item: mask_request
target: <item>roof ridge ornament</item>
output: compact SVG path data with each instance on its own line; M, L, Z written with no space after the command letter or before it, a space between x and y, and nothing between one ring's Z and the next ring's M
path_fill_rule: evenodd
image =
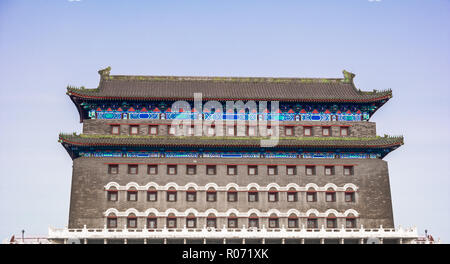
M105 68L98 71L99 75L100 73L101 78L108 77L109 77L111 69L111 67L109 66Z
M353 78L355 77L355 74L347 71L344 68L343 72L344 78L344 82L353 82Z

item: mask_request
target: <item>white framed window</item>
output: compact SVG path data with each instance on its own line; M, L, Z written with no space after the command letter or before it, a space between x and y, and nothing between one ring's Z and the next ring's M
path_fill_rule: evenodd
M115 125L111 126L111 133L115 135L119 135L120 133L120 126L118 125Z
M167 170L167 174L172 175L178 174L177 173L177 169L176 165L168 165Z
M285 129L285 135L288 136L293 136L294 134L294 127L290 126L286 126Z
M336 218L327 218L327 228L335 228L337 227L337 223Z
M155 218L148 218L147 223L147 227L151 229L153 229L157 228L157 219Z
M152 202L157 201L157 192L155 191L150 191L147 193L147 197L148 201Z
M132 164L134 165L129 164L131 165L128 165L128 174L138 174L138 165Z
M217 193L214 191L208 191L207 194L207 201L210 202L215 202L217 199Z
M349 134L349 128L347 127L341 127L340 132L342 137L343 136L348 136Z
M152 135L157 135L158 133L158 126L154 125L153 125L149 127L149 134Z
M248 174L251 175L257 175L257 166L248 166Z
M109 164L108 167L108 173L111 174L118 174L118 166L120 165L116 164Z
M108 191L107 195L108 201L117 201L118 199L118 191L116 190L112 190Z
M259 225L259 221L258 218L250 218L249 221L249 227L256 227L256 229Z
M190 228L195 228L196 226L196 219L194 218L191 218L187 219L187 227Z
M306 166L306 175L315 175L315 166Z
M353 192L346 192L345 195L345 201L348 202L355 202L355 193Z
M278 200L278 193L276 192L269 192L268 197L268 201L271 202L277 202Z
M335 202L336 198L335 200L336 195L335 197L335 192L326 192L326 202Z
M275 166L268 166L268 175L277 175L277 167Z
M127 227L130 228L136 228L137 226L137 218L135 217L131 217L130 219L130 216L127 220Z
M267 130L267 136L273 136L274 134L274 128L273 130L272 126L268 126L266 132Z
M176 192L172 191L171 191L167 193L167 201L171 202L175 202L177 200L176 197Z
M254 126L248 126L248 136L255 136L256 134L256 127Z
M317 195L316 192L307 192L307 202L316 202L317 198L316 200Z
M133 190L132 191L128 191L127 194L128 201L137 201L137 195L138 195L137 191Z
M277 224L279 223L278 218L270 218L269 221L269 228L278 228L279 225Z
M196 165L187 165L187 169L186 167L187 173L189 175L195 175L196 173Z
M289 175L295 175L296 173L296 167L294 166L287 166L286 171L288 176Z
M297 228L298 226L298 219L296 218L289 218L288 221L288 228Z
M227 174L230 175L236 175L237 173L237 166L232 165L228 165L230 166L227 166Z
M248 195L248 201L251 202L257 202L258 200L258 193L256 192L249 192Z
M176 134L176 130L175 126L170 126L169 129L169 134L171 135L175 135Z
M207 227L210 227L215 228L216 226L216 218L207 218Z
M194 127L195 126L189 126L188 129L187 134L190 135L194 135L195 134L194 130L195 132Z
M207 169L207 175L215 175L216 173L216 165L207 165L206 171Z
M115 217L108 217L107 222L107 227L110 228L117 228L117 218Z
M318 228L318 223L316 218L308 218L307 221L307 228Z
M156 175L157 173L157 165L148 165L148 174L152 175Z
M304 127L304 136L312 136L312 127Z
M210 126L207 128L208 134L208 135L213 136L215 133L215 127L214 126Z
M227 126L227 135L230 136L234 136L235 134L235 127L233 126Z
M348 176L349 175L353 175L353 166L344 166L344 175Z
M233 217L234 218L228 218L228 228L237 228L238 223L238 219Z
M356 228L356 219L354 218L347 218L346 221L346 228Z
M287 201L290 202L296 202L297 200L297 193L292 191L290 192L288 192L287 197Z
M230 202L236 202L238 198L237 193L236 191L229 191L227 194L227 201Z
M167 219L167 227L170 228L176 228L176 219L175 217L171 217Z
M139 131L139 126L135 125L131 125L130 128L130 134L133 135L138 135Z
M191 202L195 202L196 200L196 192L187 192L187 201Z

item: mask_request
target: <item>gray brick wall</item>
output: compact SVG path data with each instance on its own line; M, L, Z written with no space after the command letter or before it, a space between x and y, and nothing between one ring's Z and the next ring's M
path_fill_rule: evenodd
M322 136L322 126L331 126L331 137L340 137L340 126L349 126L349 137L372 137L376 136L376 124L372 122L311 122L303 121L301 122L284 122L280 127L280 136L285 136L285 125L294 125L294 136L301 137L304 135L303 126L312 126L313 130L313 136ZM84 120L83 127L83 134L111 134L111 124L120 124L120 135L129 135L130 124L139 125L139 135L149 135L149 127L152 123L158 125L158 135L168 135L168 130L167 126L171 124L171 120L150 120L146 121L140 120L89 120ZM238 133L246 134L246 128L241 128Z
M315 208L321 213L331 208L343 213L346 209L354 209L361 214L357 223L369 228L381 226L394 227L387 162L377 159L326 159L250 159L246 160L238 159L194 159L174 158L148 158L144 159L134 158L78 158L74 160L72 182L72 188L69 223L69 228L79 228L85 225L94 228L102 228L105 223L104 212L109 208L115 208L122 212L132 207L141 212L153 207L162 212L169 208L174 208L181 212L189 208L194 208L201 213L212 207L221 212L234 208L245 212L252 208L265 212L274 207L282 212L294 208L304 213L311 208ZM333 183L340 187L347 183L352 183L359 187L355 203L345 203L343 192L337 192L337 202L325 202L325 195L322 191L318 193L318 201L313 203L306 202L306 192L299 193L299 202L287 202L285 193L279 193L279 203L270 203L267 199L267 192L259 192L259 202L253 203L247 202L247 192L239 192L239 202L227 202L226 192L217 192L217 202L206 202L206 194L202 191L197 192L197 202L187 202L185 192L178 192L177 202L166 202L165 191L158 192L158 202L147 202L145 191L140 191L138 202L132 202L126 201L126 192L119 191L119 202L109 202L104 187L107 183L112 181L125 185L130 182L135 182L142 186L152 181L160 185L172 182L182 186L192 181L201 187L211 182L223 187L229 183L235 183L241 186L246 186L250 183L256 183L263 186L274 182L281 186L285 186L289 183L295 183L303 187L308 183L314 183L321 187L328 183ZM217 175L206 175L206 165L197 165L197 175L186 175L185 165L179 165L177 175L166 175L166 163L175 164L217 164ZM127 163L140 163L138 175L131 175L127 173ZM238 164L238 176L233 176L226 174L226 164ZM348 176L343 176L343 168L344 164L354 164L354 175ZM108 174L107 163L119 163L119 174ZM161 164L156 175L148 175L146 164ZM267 164L278 164L278 176L267 175L267 168ZM305 175L305 164L316 164L316 175L312 176ZM249 163L258 164L258 175L247 175L247 167ZM297 164L297 175L286 175L286 164ZM324 165L335 164L335 176L324 175ZM226 223L225 219L218 218L218 226L222 227ZM140 217L138 226L143 228L146 219ZM247 219L239 219L239 225L248 225ZM166 219L160 218L158 223L159 227L164 226ZM260 225L268 226L267 219L260 219ZM206 220L202 219L196 221L198 226L203 226ZM125 224L124 219L119 218L119 228ZM280 219L280 225L287 225L287 219ZM178 219L178 226L183 227L184 219ZM323 219L319 219L319 226L325 224ZM338 219L338 226L344 223L342 219ZM299 224L305 224L306 219L302 219Z

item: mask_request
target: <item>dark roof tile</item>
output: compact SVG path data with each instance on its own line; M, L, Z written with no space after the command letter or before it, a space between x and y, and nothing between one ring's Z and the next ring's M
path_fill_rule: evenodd
M107 136L97 135L93 136L83 135L76 135L60 134L60 141L66 143L77 146L210 146L231 147L235 146L242 147L260 147L260 142L261 138L247 138L225 137L175 137L153 136ZM399 146L403 144L403 137L376 137L374 138L310 138L306 139L298 138L281 138L277 147L313 147L324 148L331 147L354 148L381 148L386 147Z
M285 78L209 77L158 76L131 76L109 75L109 71L102 74L99 89L83 89L68 87L68 94L78 97L94 99L165 99L170 100L193 99L194 93L202 93L203 100L213 99L222 100L276 100L299 101L324 101L365 102L376 101L392 97L391 90L379 92L362 92L356 89L353 83L353 74L344 71L345 78L339 79Z

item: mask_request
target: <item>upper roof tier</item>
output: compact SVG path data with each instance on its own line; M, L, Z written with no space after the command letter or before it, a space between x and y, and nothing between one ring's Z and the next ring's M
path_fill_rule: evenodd
M182 76L136 76L110 75L110 67L99 71L101 78L99 87L95 89L76 88L68 87L68 94L72 97L95 100L193 100L194 93L202 93L203 100L268 100L306 102L349 102L362 103L375 102L392 98L392 90L365 92L357 90L353 82L354 74L343 70L344 78L273 78L265 77L261 78L255 77L204 77Z
M101 148L105 148L110 150L114 149L135 148L141 150L148 150L152 148L160 149L163 148L179 150L188 147L194 148L198 150L205 148L218 148L222 150L235 148L244 149L260 150L264 148L261 144L263 138L221 137L200 137L196 136L178 137L154 136L130 136L100 135L89 135L59 134L59 140L74 159L74 152L80 151L80 148L86 148L96 150ZM323 151L359 151L375 153L379 153L383 157L393 150L403 145L403 137L391 137L387 136L383 137L379 137L367 138L325 138L321 137L305 138L290 137L280 138L277 145L268 149L278 150L283 149Z

